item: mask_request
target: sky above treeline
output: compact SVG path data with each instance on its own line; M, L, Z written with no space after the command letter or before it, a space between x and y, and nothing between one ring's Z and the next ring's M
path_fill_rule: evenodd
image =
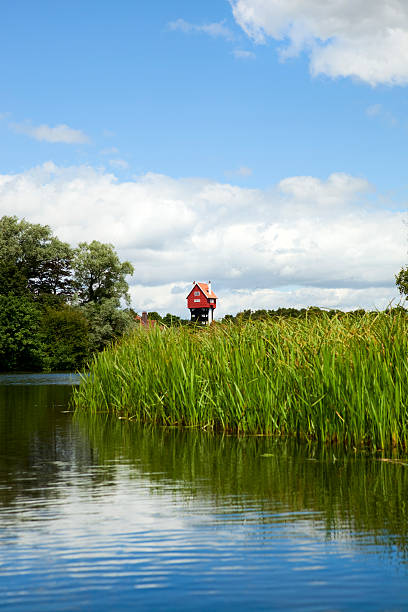
M0 11L0 215L14 215L51 226L57 236L73 244L94 239L114 244L122 259L129 259L135 267L130 290L133 308L188 316L185 298L193 281L210 281L219 298L217 316L245 309L318 306L330 308L382 308L399 297L394 276L407 261L408 59L408 3L404 0L195 0L72 0L68 2L20 0L4 0Z

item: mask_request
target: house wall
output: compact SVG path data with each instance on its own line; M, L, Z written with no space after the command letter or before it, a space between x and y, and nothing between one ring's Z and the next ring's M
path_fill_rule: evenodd
M187 298L187 306L189 309L194 308L209 308L216 309L216 301L214 298L214 303L209 304L209 300L198 286L195 286L190 293ZM195 297L194 293L199 290L200 295Z

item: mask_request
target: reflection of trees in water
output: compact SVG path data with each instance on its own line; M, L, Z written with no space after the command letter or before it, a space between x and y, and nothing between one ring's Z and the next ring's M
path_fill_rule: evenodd
M61 492L55 486L71 471L72 467L88 466L93 461L88 439L82 436L69 415L62 413L66 410L72 390L70 386L56 385L27 385L28 386L0 386L0 481L4 488L0 492L0 504L7 505L12 504L16 498L21 496L37 499L60 496Z
M216 506L228 512L228 505L241 506L243 513L250 503L265 522L295 522L299 517L282 517L282 513L306 512L314 513L320 530L323 524L327 538L347 537L364 542L387 547L397 546L404 557L408 552L408 509L408 467L401 464L384 463L369 455L346 453L334 447L300 444L291 439L285 440L261 437L226 437L201 431L172 429L157 427L141 427L131 423L102 415L96 417L80 414L75 416L75 420L97 451L99 462L112 464L113 459L123 461L135 467L134 477L148 478L155 483L168 487L170 480L185 497L197 496L209 500Z

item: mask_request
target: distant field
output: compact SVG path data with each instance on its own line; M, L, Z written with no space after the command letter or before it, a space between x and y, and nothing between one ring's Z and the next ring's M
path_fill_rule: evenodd
M292 435L323 441L340 442L352 446L368 445L372 448L407 447L408 399L408 317L403 311L389 314L381 313L329 317L322 314L301 319L279 319L231 324L217 324L205 329L183 327L166 329L138 330L114 346L95 356L90 365L90 374L74 393L74 403L77 409L92 412L108 411L136 421L178 426L210 428L242 434Z

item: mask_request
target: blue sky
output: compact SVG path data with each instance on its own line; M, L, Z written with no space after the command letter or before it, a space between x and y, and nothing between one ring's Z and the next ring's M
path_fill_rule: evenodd
M0 214L17 214L33 221L48 222L62 238L72 241L95 238L115 243L121 254L144 267L132 281L132 301L136 308L181 311L179 294L191 280L211 280L226 295L225 308L231 311L245 307L324 304L343 307L382 305L396 295L392 277L406 261L404 217L406 206L408 42L408 7L396 0L396 14L384 13L391 0L339 0L333 14L320 8L318 0L292 0L284 10L278 0L210 0L202 3L185 0L42 2L4 2L0 27L0 177ZM67 217L66 207L73 189L88 215ZM333 252L328 236L338 228L339 247ZM91 224L101 202L105 215ZM310 265L296 266L296 251ZM247 253L247 261L237 251L239 243ZM344 236L344 257L340 237Z

